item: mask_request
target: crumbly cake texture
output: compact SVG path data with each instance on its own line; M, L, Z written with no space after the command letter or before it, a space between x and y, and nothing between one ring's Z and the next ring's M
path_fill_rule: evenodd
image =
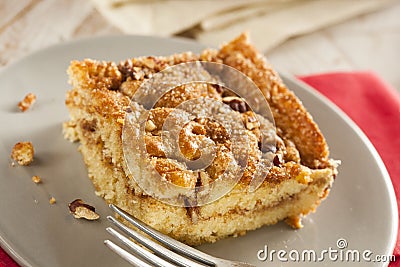
M225 237L242 235L248 231L283 220L296 229L301 227L301 217L313 211L328 194L336 175L336 163L329 158L329 151L325 140L318 127L297 97L282 82L278 75L267 62L265 58L250 44L247 34L243 34L217 50L208 49L197 55L189 52L168 56L132 58L118 64L87 59L82 61L72 61L68 71L72 89L67 93L66 104L70 113L70 121L64 123L64 134L67 139L80 142L79 149L87 166L89 175L99 196L125 210L129 213L162 232L191 245L212 242ZM183 101L201 96L226 102L241 115L247 129L246 134L249 138L250 154L247 168L238 184L226 195L218 200L203 206L186 208L168 205L145 194L137 184L128 170L124 160L121 136L126 112L132 112L131 108L127 109L131 98L140 85L154 74L172 65L198 60L222 63L237 69L249 77L260 89L271 108L275 121L277 134L274 163L260 187L252 193L248 191L249 182L255 170L255 166L262 152L259 147L260 129L268 121L260 117L260 124L254 124L250 117L259 116L247 110L244 105L232 103L232 95L218 87L207 86L179 87L168 93L158 101L146 124L146 141L147 151L152 157L152 163L166 180L188 187L194 187L196 181L191 178L193 173L175 160L166 159L162 147L158 142L160 127L166 115ZM182 136L181 152L189 158L196 158L198 152L193 144L205 136L213 134L208 132L216 127L210 125L211 121L196 121L191 124L189 134ZM206 180L212 179L225 169L224 162L231 156L229 142L223 139L214 141L218 146L216 160L217 164L211 166L203 173Z

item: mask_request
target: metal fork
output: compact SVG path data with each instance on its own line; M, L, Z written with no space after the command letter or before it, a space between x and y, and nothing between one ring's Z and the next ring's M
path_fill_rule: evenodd
M104 241L105 245L134 266L141 267L150 267L154 266L167 267L179 266L186 267L199 267L210 266L225 267L229 266L240 267L256 267L250 264L226 260L220 258L214 257L195 249L159 232L137 219L131 216L121 209L111 203L109 207L118 214L137 228L165 246L163 246L153 241L139 232L132 229L123 224L110 215L106 218L126 234L142 245L148 248L148 250L137 244L117 231L110 227L106 228L108 232L119 240L133 251L135 255L128 252L109 240Z

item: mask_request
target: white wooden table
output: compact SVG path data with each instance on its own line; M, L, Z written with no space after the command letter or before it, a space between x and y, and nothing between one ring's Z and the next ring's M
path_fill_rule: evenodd
M278 69L298 75L340 70L372 70L376 72L391 85L400 90L400 1L398 1L389 7L370 14L361 16L334 26L307 35L294 38L273 50L268 52L269 59ZM116 29L97 12L90 1L80 0L0 0L0 68L33 51L67 40L90 36L95 36L120 33L120 30Z

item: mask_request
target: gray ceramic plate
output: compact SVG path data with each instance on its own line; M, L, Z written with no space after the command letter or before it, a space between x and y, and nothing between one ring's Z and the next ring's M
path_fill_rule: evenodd
M55 267L60 266L128 266L125 262L108 250L103 244L103 239L110 238L104 229L110 225L105 218L110 212L102 199L96 197L76 144L72 144L64 140L61 133L61 123L69 118L64 103L65 92L68 88L66 70L71 59L93 58L118 61L129 57L143 55L163 55L190 50L200 52L201 45L183 40L133 36L118 36L90 39L54 46L33 54L8 67L0 73L0 119L1 123L0 142L0 244L23 266ZM202 250L224 258L246 261L259 266L279 266L283 263L278 260L262 262L257 259L257 252L268 246L268 250L293 250L314 249L318 253L325 249L337 249L337 239L344 238L348 243L347 249L370 250L375 254L390 254L394 246L398 220L395 196L389 177L377 153L361 131L341 112L327 100L306 86L287 76L283 76L286 83L300 97L319 125L329 142L332 157L343 161L329 198L318 208L318 212L307 217L302 230L292 230L283 223L253 231L240 238L230 238L211 245L201 246ZM11 166L10 151L15 143L23 140L33 141L36 151L36 159L30 167ZM102 216L101 220L94 222L74 219L68 212L67 204L75 198L82 198L96 207ZM32 109L25 113L19 112L15 106L27 92L34 92L39 99ZM30 180L32 175L42 176L43 184L37 185ZM327 259L320 264L328 266L339 263ZM53 195L57 200L56 205L49 205L49 199ZM300 266L309 266L310 262L301 262ZM375 266L383 266L387 264L375 262Z

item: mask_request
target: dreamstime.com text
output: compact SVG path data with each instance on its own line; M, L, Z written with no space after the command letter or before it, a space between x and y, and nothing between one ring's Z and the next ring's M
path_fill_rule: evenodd
M329 247L319 251L311 249L297 250L296 249L290 250L278 250L270 249L266 244L263 249L262 249L257 252L257 259L264 262L267 261L272 262L276 261L285 262L324 262L328 261L337 262L391 262L395 261L395 255L378 255L373 253L373 251L367 249L365 250L349 249L347 239L339 238L336 243L336 247Z

